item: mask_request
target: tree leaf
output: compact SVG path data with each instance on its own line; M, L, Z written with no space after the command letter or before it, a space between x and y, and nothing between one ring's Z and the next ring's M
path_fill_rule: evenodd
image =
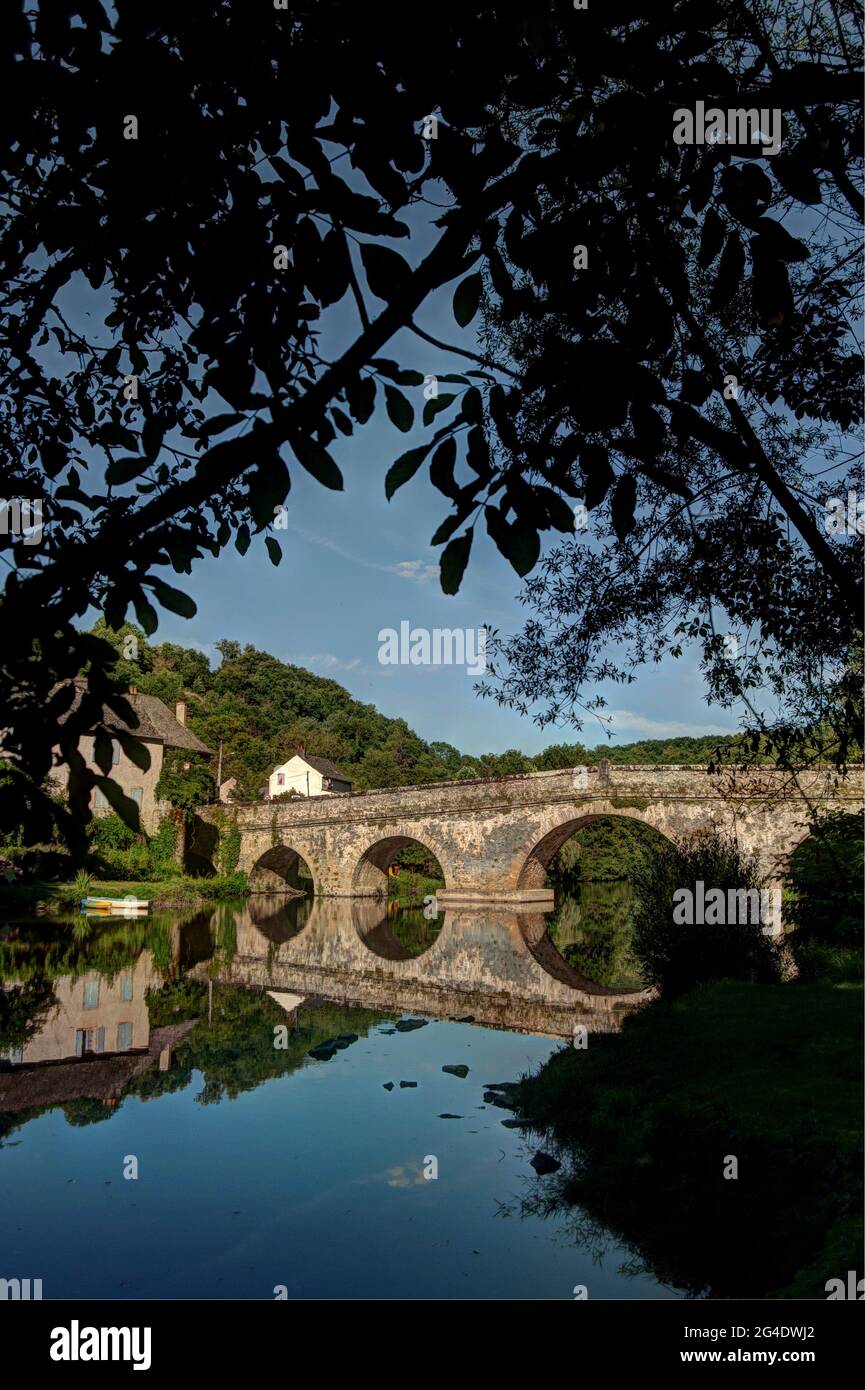
M585 507L590 511L601 504L615 479L615 475L609 463L607 451L600 446L586 446L580 453L580 462L585 482Z
M118 729L114 734L127 757L141 770L146 771L151 767L151 756L145 743L128 732Z
M476 387L472 386L464 393L461 408L461 417L473 424L481 424L483 420L483 404L480 390Z
M402 432L407 432L412 428L414 421L414 409L404 395L393 386L386 384L385 391L386 408L388 416L394 425Z
M388 302L397 297L403 291L411 276L411 268L401 255L392 249L373 243L362 243L360 249L361 256L369 288L375 296Z
M444 593L452 595L458 592L469 557L474 531L470 529L464 535L450 541L442 554L440 564L441 586Z
M186 618L193 618L197 612L197 607L192 598L156 577L151 576L148 581L158 602L166 609Z
M343 480L341 472L327 450L313 440L299 435L293 435L290 439L291 446L299 462L318 481L331 490L343 491Z
M272 564L277 567L280 563L282 558L282 550L275 538L268 535L265 539L265 543L268 554Z
M139 624L147 636L151 636L156 632L158 625L158 614L140 589L134 597L133 601Z
M200 428L199 433L201 437L206 438L230 428L242 422L245 417L237 413L222 413L204 421Z
M630 473L619 478L613 493L611 501L611 517L615 533L621 543L634 528L635 524L634 515L637 497L637 486L635 477Z
M113 809L128 827L138 834L141 830L138 804L126 795L118 785L106 776L96 776L94 780L95 784L102 792Z
M432 447L432 442L408 451L399 457L391 466L386 476L385 483L385 491L388 502L400 487L414 476L423 462Z
M456 398L455 393L443 393L442 395L431 398L425 402L422 415L423 424L427 425L431 424L436 415L447 408Z
M151 461L142 457L122 457L111 461L108 465L105 472L105 483L111 486L124 483L145 473L151 466Z
M443 441L436 449L430 465L430 480L434 487L452 500L456 500L459 494L459 489L454 478L454 469L457 451L456 440L451 436Z
M374 377L370 376L364 377L359 376L350 380L346 388L346 397L352 416L357 423L364 424L370 417L374 409L376 392L376 382Z
M107 775L110 771L113 760L113 749L111 737L105 729L98 729L94 735L93 748L94 761L102 773Z
M528 574L537 562L540 552L540 535L533 527L518 523L509 523L498 509L488 506L485 511L488 532L498 548L521 578Z
M480 304L483 288L483 280L480 272L474 272L465 278L456 288L453 298L453 312L456 322L462 327L467 326L475 316Z

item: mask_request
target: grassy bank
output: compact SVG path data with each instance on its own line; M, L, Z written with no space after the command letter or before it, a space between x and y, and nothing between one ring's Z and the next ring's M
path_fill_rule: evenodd
M598 1223L613 1231L656 1276L695 1295L826 1298L825 1281L861 1267L862 990L856 986L794 983L781 986L720 983L693 990L675 1002L654 1005L629 1021L619 1036L590 1035L587 1050L564 1049L519 1089L520 1112L538 1123L563 1160L562 1174L533 1201L544 1208L572 1208L576 1232L589 1242L598 1235ZM738 1178L723 1177L731 1156L738 1161Z
M176 908L246 896L249 891L245 874L237 874L204 878L177 875L149 880L93 879L84 892L79 884L38 881L0 886L0 915L7 916L38 911L53 913L77 912L81 896L133 897L147 899L154 910Z

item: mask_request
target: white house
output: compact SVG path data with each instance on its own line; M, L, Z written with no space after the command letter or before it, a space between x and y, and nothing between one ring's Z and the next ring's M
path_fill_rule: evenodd
M292 791L304 797L311 796L329 795L352 792L352 784L330 759L305 754L305 749L300 748L290 760L275 769L270 775L268 785L268 800Z

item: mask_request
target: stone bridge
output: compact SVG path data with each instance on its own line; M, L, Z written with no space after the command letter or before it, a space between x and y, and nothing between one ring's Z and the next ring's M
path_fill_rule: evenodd
M299 857L306 862L317 896L374 897L387 894L387 866L402 847L417 841L439 860L446 885L438 895L441 907L496 903L543 910L552 906L553 892L546 884L546 869L558 849L577 830L598 817L619 816L639 821L670 839L711 826L735 834L741 848L756 855L766 886L777 886L790 853L807 835L815 809L857 812L863 806L862 768L851 769L842 777L828 769L789 774L772 768L730 769L710 775L703 766L618 766L605 761L593 767L513 776L499 779L442 783L267 803L241 804L234 808L204 807L194 824L188 848L201 865L215 864L220 823L236 813L241 836L240 868L248 873L253 891L268 892L297 883Z

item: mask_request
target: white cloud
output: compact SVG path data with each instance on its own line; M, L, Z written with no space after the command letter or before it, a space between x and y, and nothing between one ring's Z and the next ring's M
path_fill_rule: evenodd
M340 658L336 654L328 652L308 654L290 658L292 663L308 668L313 667L329 671L333 670L352 671L361 669L362 665L361 659L357 657L347 660Z
M417 559L399 562L393 567L388 567L392 572L405 579L422 584L428 583L432 580L438 578L440 566Z
M737 731L734 727L715 724L694 724L673 720L655 720L628 710L604 710L603 719L609 719L609 729L612 734L626 733L645 738L692 737L729 734Z

